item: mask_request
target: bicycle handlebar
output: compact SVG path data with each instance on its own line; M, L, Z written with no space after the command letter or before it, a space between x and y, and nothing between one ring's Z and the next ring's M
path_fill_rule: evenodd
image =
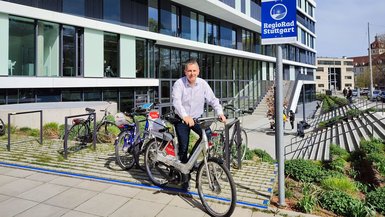
M252 114L254 110L253 108L249 108L249 110L244 110L237 108L236 108L232 105L228 105L224 106L224 109L230 110L234 112L236 112L242 114Z

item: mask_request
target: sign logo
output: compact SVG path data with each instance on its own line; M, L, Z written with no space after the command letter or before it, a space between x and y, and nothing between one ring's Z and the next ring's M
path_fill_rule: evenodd
M295 0L261 0L261 7L262 11L261 16L261 36L263 45L272 44L294 43L297 39L297 28L296 15L297 9Z
M287 9L285 5L281 4L277 4L275 5L271 8L270 13L271 17L275 20L280 20L286 17L287 11Z

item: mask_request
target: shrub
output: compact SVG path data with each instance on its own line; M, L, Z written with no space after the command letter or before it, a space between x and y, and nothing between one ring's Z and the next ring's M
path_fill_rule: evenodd
M361 140L360 145L361 150L365 153L367 154L374 153L384 153L385 149L385 145L382 142L382 141L375 139L371 139L373 140Z
M264 150L258 149L254 149L253 148L252 153L255 155L260 158L263 162L267 162L272 163L276 161Z
M384 153L372 153L367 156L367 160L368 160L373 163L373 166L383 175L385 175L385 157Z
M297 208L303 212L307 213L311 213L316 205L317 203L317 196L318 192L317 188L313 185L309 183L304 183L302 191L303 197L300 199L296 205Z
M299 159L295 159L297 160L290 160L285 162L285 170L286 174L299 181L306 182L318 182L323 179L324 173L324 172L321 166L313 162L314 161Z
M347 115L353 117L358 117L360 115L361 111L358 109L351 109L347 111Z
M344 149L343 149L337 145L333 144L330 147L330 153L332 156L336 156L340 157L345 160L348 160L349 158L349 152L348 152Z
M345 216L349 216L365 217L369 215L370 215L370 213L363 203L360 200L356 199L345 193L340 191L327 191L320 195L319 201L321 206L326 209L333 212L338 215Z
M384 214L385 214L385 187L381 187L383 188L378 188L375 190L370 192L366 195L366 199L367 203L373 206L379 213Z
M351 195L354 195L358 193L358 191L357 187L354 182L352 182L349 178L345 177L330 177L321 181L321 187L322 185L323 189L330 190L336 190L341 191L347 193Z
M59 127L58 123L52 122L44 124L43 129L43 133L44 137L51 138L59 138L60 134Z
M328 165L330 169L341 173L344 173L346 164L348 163L343 159L339 157L337 158L332 160Z

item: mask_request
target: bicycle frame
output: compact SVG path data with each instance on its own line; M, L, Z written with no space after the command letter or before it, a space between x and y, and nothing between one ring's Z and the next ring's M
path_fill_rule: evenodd
M191 155L187 163L183 163L178 160L177 157L173 158L168 157L163 155L163 154L158 152L156 159L164 163L169 166L171 166L175 168L184 174L189 174L197 161L200 154L203 153L203 157L204 161L207 167L208 149L209 147L208 140L207 136L205 132L205 129L202 129L202 139L199 144L195 144L193 148L194 152ZM211 119L213 118L207 118L209 119L207 120ZM203 120L205 119L201 119L199 120Z

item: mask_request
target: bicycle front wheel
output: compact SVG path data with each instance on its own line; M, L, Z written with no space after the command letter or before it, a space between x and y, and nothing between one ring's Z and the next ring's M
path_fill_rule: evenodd
M119 135L115 142L114 147L115 145L115 150L116 162L122 169L127 170L131 169L134 165L135 164L134 151L134 136L132 132L128 131L122 131Z
M67 151L70 152L75 152L79 150L86 145L91 135L88 126L84 123L80 123L74 125L68 130L66 139L67 147Z
M170 168L165 165L157 160L157 152L159 147L159 143L155 140L151 140L146 146L147 146L145 153L144 160L146 172L150 180L156 185L161 187L166 185L169 182Z
M231 216L235 208L236 202L236 189L235 184L229 171L218 159L214 158L210 158L207 162L207 166L202 162L197 173L197 179L198 193L201 201L206 210L211 216L220 217Z
M105 122L98 126L97 131L97 142L100 143L113 143L116 138L119 134L121 130L119 128L115 123L109 121L105 121Z
M237 138L237 134L234 135L234 142L231 149L231 156L233 164L234 165L239 168L238 163L238 146L240 146L240 159L241 163L244 159L248 148L248 139L246 131L243 128L241 131L241 136L240 145L238 142Z

